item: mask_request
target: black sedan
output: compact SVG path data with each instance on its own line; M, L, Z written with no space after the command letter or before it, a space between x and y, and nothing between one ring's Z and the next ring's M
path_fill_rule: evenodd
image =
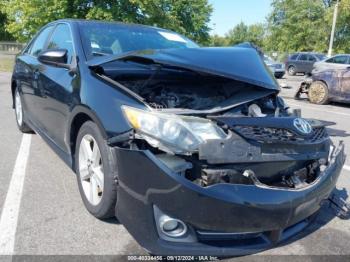
M323 200L328 198L334 188L344 161L344 150L342 142L337 148L332 146L323 121L301 118L297 111L291 111L279 96L279 86L255 49L238 47L230 48L201 48L185 37L164 29L136 25L75 20L60 20L44 26L16 59L11 85L18 128L24 132L36 131L76 173L81 196L88 211L97 218L105 218L115 215L137 241L150 253L164 255L211 255L222 256L247 254L265 249L303 230L318 211Z

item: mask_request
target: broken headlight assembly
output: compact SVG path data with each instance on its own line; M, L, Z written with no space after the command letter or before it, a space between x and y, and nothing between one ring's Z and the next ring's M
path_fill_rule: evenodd
M126 106L122 106L122 109L126 118L132 127L136 130L136 134L147 141L152 146L160 149L166 152L180 154L191 154L199 150L198 149L199 145L210 139L221 139L227 136L225 132L213 122L203 118L183 116L142 110Z

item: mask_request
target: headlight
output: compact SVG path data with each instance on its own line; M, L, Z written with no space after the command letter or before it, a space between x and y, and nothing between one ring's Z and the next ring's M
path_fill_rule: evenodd
M192 117L141 110L126 106L122 106L122 109L127 120L140 136L153 146L163 150L181 154L187 154L192 153L198 150L199 145L209 139L219 139L227 137L224 131L211 121L203 118Z

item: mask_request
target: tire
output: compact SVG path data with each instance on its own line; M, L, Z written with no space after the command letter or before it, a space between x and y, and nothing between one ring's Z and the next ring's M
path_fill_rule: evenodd
M17 126L19 130L23 133L33 133L32 129L25 123L24 118L24 113L22 103L22 98L18 88L16 87L14 95L14 103L16 120Z
M294 66L292 65L288 67L288 75L293 76L297 75L296 74L296 70Z
M329 100L329 91L327 86L324 82L318 81L314 81L310 86L308 92L308 97L310 102L316 104L327 104Z
M275 78L278 79L282 79L284 75L285 74L275 74Z
M82 126L79 131L76 142L75 155L75 167L80 194L86 208L95 218L104 219L112 217L115 215L115 207L117 196L117 163L115 155L102 136L98 127L93 121L87 121Z

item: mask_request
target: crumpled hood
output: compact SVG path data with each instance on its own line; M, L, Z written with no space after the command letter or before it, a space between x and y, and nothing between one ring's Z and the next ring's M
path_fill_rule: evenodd
M122 60L126 61L130 60L145 63L155 63L169 66L173 66L204 73L216 75L248 83L254 85L262 87L266 89L280 91L278 84L255 49L240 47L213 47L211 48L194 48L174 49L152 50L148 50L126 53L119 55L97 57L87 62L88 66L93 67L117 60Z

